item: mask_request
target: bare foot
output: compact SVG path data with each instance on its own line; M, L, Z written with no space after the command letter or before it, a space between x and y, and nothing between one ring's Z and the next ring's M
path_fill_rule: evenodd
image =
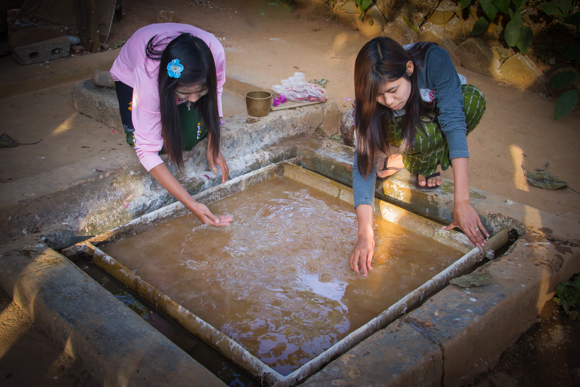
M430 177L426 183L426 178L422 175L418 175L418 184L423 187L427 186L430 187L437 187L441 185L442 183L442 179L440 176L436 176L431 178Z
M388 160L385 166L385 159L379 160L378 165L379 170L377 172L377 176L382 179L386 178L393 175L400 170L404 169L404 165L401 153L396 153L398 154L391 155Z

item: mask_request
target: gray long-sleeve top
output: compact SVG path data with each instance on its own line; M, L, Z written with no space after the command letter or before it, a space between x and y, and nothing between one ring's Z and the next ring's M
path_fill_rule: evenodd
M466 128L463 98L461 88L461 82L449 55L446 50L434 44L427 49L423 67L416 68L418 80L419 89L427 89L434 90L439 111L438 120L440 127L446 138L449 145L450 159L465 157L469 157L466 135ZM366 179L359 173L357 162L357 155L355 151L352 174L353 178L354 204L355 208L361 204L368 204L374 207L374 191L377 169L375 164Z

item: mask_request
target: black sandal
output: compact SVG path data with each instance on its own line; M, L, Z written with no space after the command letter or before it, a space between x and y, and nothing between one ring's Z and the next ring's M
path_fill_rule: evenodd
M379 171L379 172L391 170L395 170L396 172L386 177L379 177L377 172L376 181L381 182L388 180L389 178L393 176L399 171L405 169L403 168L391 167L387 167L388 158L387 156L384 160L384 162L383 169Z
M419 185L418 174L417 175L415 183L415 187L420 190L427 191L429 191L437 188L441 186L440 185L434 186L431 187L427 185L428 180L431 178L440 176L440 172L436 172L430 175L425 178L426 182L426 185L424 186Z

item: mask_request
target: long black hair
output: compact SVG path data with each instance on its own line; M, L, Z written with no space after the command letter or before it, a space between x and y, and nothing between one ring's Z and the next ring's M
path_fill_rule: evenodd
M357 162L360 174L367 177L380 152L390 155L390 149L387 137L387 131L394 121L393 111L377 102L377 98L380 87L386 82L394 82L402 77L411 82L411 90L409 98L404 108L406 112L403 118L403 138L399 151L404 152L412 148L417 128L424 131L422 117L425 113L434 111L434 104L428 104L423 101L420 94L417 77L417 70L424 65L424 60L427 49L435 43L423 42L414 44L410 50L406 51L399 43L387 37L377 37L365 44L359 52L356 59L354 76L356 105L355 110L355 120L357 145ZM414 64L414 70L410 76L407 72L407 64L410 60Z
M165 149L170 159L181 169L184 164L182 152L182 137L179 116L175 94L176 87L193 84L200 83L203 89L207 88L209 92L195 103L200 110L201 119L210 135L211 142L208 146L215 160L219 154L220 144L220 132L217 93L216 69L213 56L207 44L202 40L188 33L182 33L163 48L169 37L161 39L157 35L150 39L146 47L146 54L148 58L159 61L159 72L158 79L162 134ZM179 78L170 77L166 69L168 64L174 59L178 59L184 68Z

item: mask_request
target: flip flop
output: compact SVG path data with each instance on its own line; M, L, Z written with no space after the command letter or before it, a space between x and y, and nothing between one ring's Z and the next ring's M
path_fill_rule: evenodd
M391 167L387 167L388 158L385 158L384 161L383 169L379 171L382 171L395 170L396 172L386 177L379 177L377 173L376 180L376 181L381 182L388 180L389 178L393 176L399 171L405 169L403 168Z
M431 187L427 186L427 181L431 178L440 176L440 172L436 172L426 177L426 185L424 186L419 185L418 175L416 175L417 177L415 183L415 187L420 190L427 191L429 191L437 188L441 186L440 185L434 186Z

